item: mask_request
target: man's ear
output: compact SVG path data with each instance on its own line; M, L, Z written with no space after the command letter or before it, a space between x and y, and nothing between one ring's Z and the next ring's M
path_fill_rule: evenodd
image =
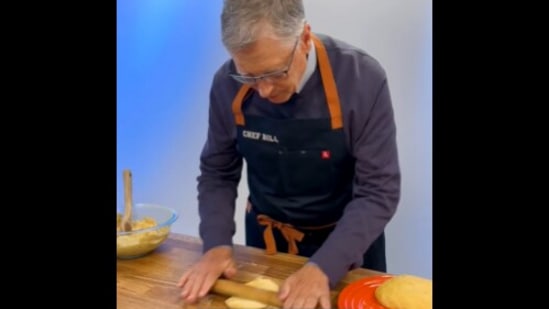
M303 44L301 45L303 49L303 52L308 53L308 52L310 49L310 45L312 44L311 39L311 28L309 24L307 23L305 23L303 33L301 37L301 39L303 42Z

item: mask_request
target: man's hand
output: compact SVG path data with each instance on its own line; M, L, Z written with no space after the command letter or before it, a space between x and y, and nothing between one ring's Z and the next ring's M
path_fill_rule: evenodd
M228 246L219 246L209 250L203 255L199 261L183 274L177 285L182 289L181 298L187 303L194 303L199 299L205 297L217 279L222 275L229 278L235 275L237 270L235 261L232 256L232 248Z
M282 285L279 294L280 299L283 303L283 308L312 308L316 308L319 303L322 309L329 309L331 305L330 302L330 292L328 278L320 268L315 263L307 263L299 270L287 278Z

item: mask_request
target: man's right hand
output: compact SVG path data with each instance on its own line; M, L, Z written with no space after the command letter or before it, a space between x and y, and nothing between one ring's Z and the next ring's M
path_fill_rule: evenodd
M178 288L179 286L182 290L181 296L185 303L194 303L207 294L217 279L222 275L228 278L232 277L236 274L237 268L232 255L232 247L228 246L218 246L209 250L203 255L199 261L184 273L178 283Z

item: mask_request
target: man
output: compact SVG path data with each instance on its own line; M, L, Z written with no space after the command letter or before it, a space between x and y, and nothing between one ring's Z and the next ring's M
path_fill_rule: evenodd
M310 25L305 22L302 0L225 0L221 18L223 43L232 57L216 72L211 89L208 136L201 157L201 174L198 178L200 229L204 254L200 260L183 274L179 283L183 300L190 303L206 295L219 276L231 277L237 272L232 255L232 237L235 231L234 214L236 196L244 158L247 164L249 194L246 215L246 245L266 248L267 255L280 251L311 257L307 263L283 282L279 295L285 308L330 308L329 291L349 270L360 266L386 272L384 228L395 213L400 196L400 175L396 143L396 130L386 74L379 63L365 52L326 35L312 34Z

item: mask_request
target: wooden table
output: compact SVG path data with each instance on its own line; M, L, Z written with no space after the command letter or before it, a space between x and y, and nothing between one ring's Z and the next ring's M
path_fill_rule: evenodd
M160 308L164 309L179 308L227 308L224 303L226 297L218 295L210 294L195 305L186 305L180 298L181 291L176 284L183 272L200 258L202 245L199 238L173 233L164 243L151 254L137 259L117 261L117 309L145 309ZM250 281L260 275L269 277L280 282L301 267L308 259L284 253L269 256L259 249L235 244L234 251L239 273L231 280L242 282ZM349 272L338 284L331 294L332 298L332 308L336 308L337 298L341 290L348 284L363 277L381 274L380 272L360 268Z

